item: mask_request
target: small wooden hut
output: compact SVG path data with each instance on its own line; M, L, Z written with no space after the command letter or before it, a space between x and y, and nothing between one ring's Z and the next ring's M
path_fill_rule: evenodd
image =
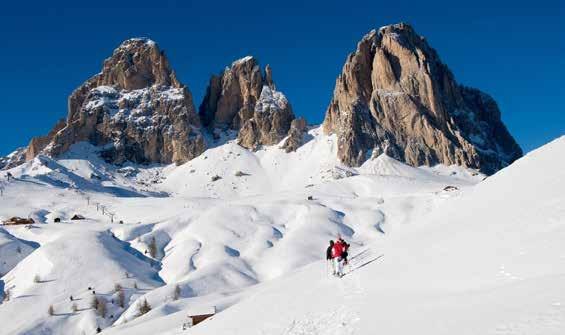
M31 218L11 217L13 218L7 219L9 220L4 221L4 225L23 225L32 224L36 222Z
M216 308L214 307L210 307L212 308L189 310L188 313L188 321L183 324L183 330L185 330L200 323L216 314Z

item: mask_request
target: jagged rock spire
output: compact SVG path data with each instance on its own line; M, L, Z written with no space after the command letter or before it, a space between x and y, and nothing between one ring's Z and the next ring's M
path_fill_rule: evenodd
M260 145L271 145L280 142L289 132L294 115L290 104L284 94L276 90L272 77L271 67L267 65L263 74L257 60L251 55L235 61L218 76L212 76L206 94L199 111L203 124L211 129L217 128L238 130L238 143L247 148L253 149Z

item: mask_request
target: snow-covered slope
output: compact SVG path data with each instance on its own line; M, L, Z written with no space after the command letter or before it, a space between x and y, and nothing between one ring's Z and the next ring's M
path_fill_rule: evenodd
M406 229L358 248L352 253L351 272L342 279L329 278L323 261L313 263L300 269L297 273L260 285L239 303L192 329L190 334L330 334L524 334L561 334L565 328L565 225L565 197L562 191L565 186L565 162L562 154L565 150L565 136L530 154L471 190L414 224L418 229ZM182 312L109 330L109 334L183 334L179 326L186 317Z
M0 227L0 277L4 274L11 270L17 263L23 259L28 255L37 247L36 243L23 241L15 237L8 232L4 229Z
M420 224L424 227L416 232L397 234L359 250L358 259L353 258L352 272L341 280L325 277L323 262L313 263L295 275L266 285L254 295L193 330L192 334L411 334L562 334L565 329L565 203L565 184L565 136L523 158L478 186L440 211L433 213Z
M344 328L353 334L372 334L376 330L395 330L393 322L416 317L422 326L430 326L415 314L435 316L433 308L427 310L421 306L454 309L455 321L464 311L456 309L449 299L487 290L508 289L513 275L520 278L542 274L540 265L524 264L526 274L510 272L508 255L498 250L489 258L495 242L503 245L502 233L515 231L516 239L543 232L538 226L521 227L546 197L534 193L518 207L524 212L508 221L494 217L507 210L525 191L501 195L512 183L525 186L537 183L531 170L551 164L539 158L564 149L563 138L474 187L485 176L457 167L413 168L385 156L376 157L357 169L343 167L336 161L336 138L322 135L319 129L311 129L303 146L289 155L277 146L265 147L254 153L228 141L207 150L203 155L181 166L110 166L98 158L98 149L81 142L57 160L42 156L9 171L14 178L0 175L5 190L0 200L0 220L13 216L32 217L37 222L29 228L6 225L0 233L0 251L5 241L31 246L21 258L12 258L9 272L0 279L0 286L10 290L10 300L0 305L1 334L45 334L92 333L100 326L107 334L178 334L187 315L214 306L220 314L192 329L190 333L219 334L331 334L342 323L359 325ZM341 281L327 278L325 264L321 263L327 242L340 232L353 246L353 254L364 252L352 263L359 268ZM108 312L103 318L89 307L94 296L106 299ZM559 202L540 217L564 220ZM115 285L122 286L126 299L123 307L118 306ZM139 304L147 299L153 310L139 317ZM546 261L559 275L560 267L552 257ZM550 238L561 238L560 231L547 230ZM502 250L513 250L517 242L512 240ZM70 221L74 214L85 216L86 220ZM438 332L451 328L438 321ZM543 177L562 176L553 170ZM55 315L46 313L51 305ZM371 314L379 310L379 319ZM70 301L70 295L81 300Z

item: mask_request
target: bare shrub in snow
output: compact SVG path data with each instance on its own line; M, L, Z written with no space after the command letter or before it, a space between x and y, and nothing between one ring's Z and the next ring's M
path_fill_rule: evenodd
M125 299L126 301L125 292L122 290L121 289L118 293L118 305L123 308L125 307Z
M181 294L181 290L179 285L176 285L174 289L173 298L173 300L177 300L179 299Z
M139 316L143 315L147 313L151 310L151 307L145 298L143 302L144 303L139 304L138 309L138 316Z
M5 290L3 294L3 298L1 302L5 302L10 300L10 290L8 289L6 290Z
M90 303L91 308L95 309L96 310L98 309L99 301L97 297L95 296L94 296L91 301L91 305Z
M149 251L150 255L152 258L156 258L157 254L157 246L155 237L152 237L151 241L149 245Z
M98 314L100 316L104 318L106 317L107 308L105 299L101 297L99 297L97 298L98 302L97 306L96 311Z

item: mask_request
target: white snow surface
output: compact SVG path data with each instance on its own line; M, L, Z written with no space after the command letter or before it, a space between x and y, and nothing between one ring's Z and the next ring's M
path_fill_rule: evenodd
M235 65L244 63L249 61L253 59L254 57L250 55L246 55L248 56L243 57L232 62L232 68Z
M267 86L263 86L260 96L255 107L255 111L260 113L264 113L270 111L280 111L284 109L288 105L288 101L282 92L274 90Z
M565 136L544 146L486 180L480 173L459 167L412 168L382 154L356 169L341 166L336 158L337 140L317 128L310 130L302 147L289 155L275 145L251 152L228 140L182 166L109 166L96 155L99 149L82 142L57 160L42 156L9 171L15 178L0 175L5 190L0 200L0 221L15 216L35 218L33 226L0 226L0 261L5 262L0 291L8 291L10 299L0 304L1 334L94 334L99 326L105 334L411 334L561 334L565 326L565 198L562 191L565 186ZM350 273L340 279L329 276L324 259L327 242L339 233L352 244ZM215 308L218 314L185 332L181 327L188 317ZM89 307L94 296L105 299L108 312L104 318ZM138 305L146 299L153 309L139 317ZM125 294L124 308L118 305L117 283ZM83 215L86 220L69 220L75 214ZM46 313L51 305L55 315ZM173 296L178 285L178 300Z

